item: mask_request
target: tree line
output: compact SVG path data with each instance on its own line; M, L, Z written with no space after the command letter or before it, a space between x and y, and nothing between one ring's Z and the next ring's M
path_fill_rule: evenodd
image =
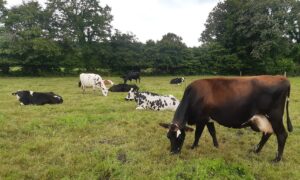
M35 1L31 1L6 9L6 0L0 0L0 73L5 74L11 74L18 73L24 75L59 74L72 74L80 71L119 74L133 70L153 74L208 74L237 75L241 73L246 74L281 74L285 72L296 74L300 74L300 2L296 0L225 0L219 3L210 13L205 24L205 31L199 33L199 40L203 43L198 47L187 47L180 36L170 32L166 33L159 41L149 40L144 43L140 42L133 33L125 33L113 28L111 24L113 17L110 6L101 6L98 0L47 0L45 8Z

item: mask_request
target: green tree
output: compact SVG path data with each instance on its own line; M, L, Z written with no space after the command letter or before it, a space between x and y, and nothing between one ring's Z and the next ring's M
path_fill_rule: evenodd
M221 74L225 75L234 74L236 75L239 74L241 66L241 62L237 55L233 53L230 53L228 49L224 47L220 44L216 42L210 42L212 43L207 43L198 48L194 48L194 59L196 60L195 65L197 65L198 69L198 73L205 74Z
M254 0L246 0L242 1L234 0L227 0L218 4L209 15L206 24L206 29L202 34L200 40L205 43L209 43L216 42L228 50L228 52L238 57L242 63L241 70L249 74L267 73L278 74L277 65L282 64L282 60L290 56L292 43L298 39L296 35L299 29L296 12L297 6L295 6L298 2L294 0L282 1L284 0L268 0L264 1ZM294 35L288 35L293 33L294 31ZM288 68L284 70L289 70Z
M120 31L116 30L115 34L112 36L111 41L111 45L112 51L111 60L109 64L113 71L120 72L135 70L139 71L140 69L144 67L145 63L143 60L142 56L143 50L143 44L137 41L137 38L131 33L121 33Z
M73 55L81 61L81 65L88 70L93 70L97 67L104 64L105 59L98 59L104 56L98 56L99 46L104 46L100 44L102 43L106 44L109 39L111 35L111 22L113 17L110 13L111 10L109 6L101 7L97 0L48 0L46 11L49 19L49 23L47 28L51 37L59 41L73 43L67 46L73 48L72 52L77 52ZM67 55L65 58L69 58Z
M175 73L175 71L183 67L184 65L184 58L187 52L187 48L185 44L182 42L182 38L173 33L167 33L167 34L163 36L161 40L157 42L157 45L159 50L158 55L158 57L154 63L154 67L159 71L162 72L171 73Z
M10 48L10 41L11 43L10 37L11 37L5 30L4 25L3 27L5 17L7 13L7 9L5 7L6 1L4 0L0 0L0 69L2 73L6 74L9 72L9 68L12 63L10 57L11 59L11 54L12 56L9 46Z
M142 54L142 58L144 63L144 67L147 68L154 68L154 64L157 60L159 55L158 52L159 52L157 43L156 42L152 40L149 40L145 43Z
M7 44L7 52L17 61L16 64L22 66L25 72L34 74L41 70L44 71L51 71L55 70L59 67L59 63L56 61L56 57L60 54L60 50L57 45L54 41L47 38L43 26L43 12L41 7L37 2L31 1L18 6L14 7L9 10L4 21L5 33L9 35L9 40Z

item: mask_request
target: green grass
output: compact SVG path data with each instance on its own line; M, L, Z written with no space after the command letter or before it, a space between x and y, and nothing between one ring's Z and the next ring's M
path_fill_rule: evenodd
M135 102L128 102L124 100L126 93L109 93L108 97L103 97L98 91L95 95L90 88L85 96L77 86L78 78L0 78L0 179L300 179L300 145L299 141L300 135L300 78L290 78L292 86L290 109L290 114L295 131L289 134L282 162L275 164L270 162L275 156L277 145L276 139L273 134L259 155L247 152L260 141L261 134L245 129L237 130L216 125L217 135L220 146L217 150L213 147L211 138L205 129L200 142L200 146L195 150L189 149L195 137L193 133L188 134L181 154L173 156L169 154L169 142L166 136L166 130L160 127L158 123L171 121L174 112L167 111L161 112L135 110ZM64 103L60 105L30 106L20 106L16 99L10 94L19 89L26 89L36 91L53 91L64 97ZM139 89L165 94L172 94L181 100L185 85L175 86L169 84L170 77L143 77ZM122 82L119 77L108 77L116 83ZM187 77L187 84L191 81L202 77Z

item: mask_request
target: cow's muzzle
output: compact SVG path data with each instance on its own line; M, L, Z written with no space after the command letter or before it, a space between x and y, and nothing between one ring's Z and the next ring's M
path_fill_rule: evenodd
M170 155L173 155L180 154L181 151L178 149L176 150L172 150L170 151Z

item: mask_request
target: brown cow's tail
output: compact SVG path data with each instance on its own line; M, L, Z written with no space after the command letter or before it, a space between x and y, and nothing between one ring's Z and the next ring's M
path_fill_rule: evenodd
M288 109L289 105L290 89L290 85L288 88L288 92L286 102L286 112L287 124L287 128L289 132L292 132L293 131L293 127L289 116L289 107Z

